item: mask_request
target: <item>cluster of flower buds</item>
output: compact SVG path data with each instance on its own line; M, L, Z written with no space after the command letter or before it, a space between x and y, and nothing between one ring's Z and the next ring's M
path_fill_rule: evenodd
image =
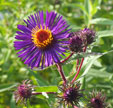
M84 106L81 107L84 108L107 108L106 100L106 96L103 94L101 93L103 92L98 92L94 90L93 91L88 93L86 96L85 91L86 90L82 90L80 87L80 83L79 82L75 82L77 83L71 84L71 83L64 86L65 85L60 86L59 89L61 92L58 96L60 100L60 103L63 103L65 105L72 106L74 108L81 108L79 103L81 99L87 100L86 101L85 103Z
M71 84L71 83L60 86L59 85L59 90L61 91L58 95L59 100L60 98L60 103L63 103L65 105L71 106L75 108L80 108L78 107L79 105L80 99L86 97L83 92L85 91L83 90L80 89L80 84L81 83L77 82L73 84ZM29 83L32 81L28 80L24 80L26 81L22 81L24 82L18 86L16 91L14 92L16 103L21 102L25 104L26 106L26 100L30 99L32 95L42 94L40 93L34 93L33 88L35 87ZM86 105L82 108L106 108L107 105L105 101L106 101L106 98L104 94L103 96L101 92L99 92L93 91L89 93L86 99ZM49 92L47 93L51 93L53 92Z
M75 32L73 32L69 41L70 41L69 47L71 51L78 53L83 51L83 48L88 46L89 45L93 42L94 42L95 37L96 33L92 30L88 29L90 28L85 28L85 29Z
M82 43L82 39L75 34L77 33L73 33L74 36L71 38L70 37L70 42L69 47L71 51L76 52L82 52L82 47L83 49Z

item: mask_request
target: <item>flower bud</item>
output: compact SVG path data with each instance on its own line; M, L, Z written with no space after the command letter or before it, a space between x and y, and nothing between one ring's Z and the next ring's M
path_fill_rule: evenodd
M104 94L103 96L101 92L97 92L93 91L93 93L92 91L88 97L87 96L88 101L87 108L106 108L107 105L105 101L106 101L106 98Z
M70 106L77 105L78 105L79 101L79 100L82 96L82 94L80 89L80 85L78 82L77 84L73 85L75 84L70 85L72 84L60 87L61 91L62 91L62 95L58 97L60 97L62 99L60 100L64 102L64 104L72 105Z
M81 52L82 50L82 39L79 37L75 35L71 38L70 37L70 41L69 39L70 43L69 46L70 50L77 53L77 52Z
M29 99L31 97L32 93L32 86L30 85L30 81L26 80L24 81L23 82L23 83L16 88L18 89L14 92L16 103L20 101L23 102L26 100L24 99Z
M71 37L69 41L70 44L69 45L70 50L77 53L82 52L84 47L86 47L92 43L92 41L93 43L96 35L96 33L94 31L88 28L83 28L85 29L76 32L72 32L70 37Z
M96 34L94 31L88 28L84 28L84 29L80 31L80 35L79 35L83 42L85 46L86 46L94 42L94 41Z

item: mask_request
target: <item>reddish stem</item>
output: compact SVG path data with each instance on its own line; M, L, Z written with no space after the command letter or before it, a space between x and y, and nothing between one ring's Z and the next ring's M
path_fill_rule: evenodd
M81 69L84 59L85 58L82 58L79 68L77 71L76 75L75 76L71 82L72 83L75 81Z
M77 72L79 64L79 59L77 59L76 70Z
M32 93L32 95L38 95L43 93L41 92L36 92ZM48 94L56 94L56 92L45 92Z
M81 62L76 74L71 82L72 83L75 81L80 71L83 64L84 58L82 58ZM83 51L84 53L86 50L86 46Z
M73 51L68 57L61 61L61 63L63 63L69 59L74 53Z
M66 84L66 82L67 82L62 68L61 64L56 64L58 70L61 76L63 81L64 81L64 84Z
M78 108L79 107L74 106L74 108Z

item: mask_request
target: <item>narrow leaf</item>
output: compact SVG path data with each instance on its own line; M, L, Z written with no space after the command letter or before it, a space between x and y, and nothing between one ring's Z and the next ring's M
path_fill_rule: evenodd
M107 30L105 31L98 31L97 34L98 37L104 37L113 36L113 30Z
M17 86L17 84L1 84L0 87L0 92L3 92L11 89Z
M113 25L113 21L109 19L105 18L95 18L97 19L93 19L89 22L92 24L96 24L107 25Z
M43 87L38 87L34 88L36 89L36 92L57 92L58 91L58 87L56 86L41 86Z

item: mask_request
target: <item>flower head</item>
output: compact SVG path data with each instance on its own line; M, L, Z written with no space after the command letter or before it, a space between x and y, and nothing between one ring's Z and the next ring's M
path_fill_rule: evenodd
M106 103L105 102L106 98L104 94L103 96L101 92L96 92L94 91L91 93L90 94L88 97L88 101L87 108L106 108Z
M61 99L61 103L63 100L64 104L66 104L74 106L72 105L78 105L79 100L82 96L82 94L80 89L80 85L78 82L76 85L72 84L74 85L69 84L71 85L65 85L67 86L60 87L61 91L63 92L61 96L59 96Z
M31 97L32 93L32 88L33 88L30 84L30 80L28 81L29 80L24 80L26 81L22 81L24 82L16 88L18 89L14 92L16 103L19 102L23 102L24 103L26 99L29 99Z
M43 11L39 12L33 15L29 16L27 20L24 20L26 24L26 26L24 25L18 25L18 29L21 31L17 31L16 39L19 40L14 42L14 47L19 51L18 53L20 58L26 62L23 62L32 68L35 67L39 67L43 68L44 66L46 67L52 65L53 63L57 63L60 62L61 55L64 55L64 52L66 52L68 41L69 40L67 40L70 35L69 31L71 30L67 28L69 27L69 26L65 20L61 16L54 12L50 12L50 14L47 10L45 21Z
M96 35L96 33L94 31L88 28L84 28L84 29L79 31L79 35L83 42L84 46L86 46L92 43L92 41L93 43Z
M69 43L70 41L69 47L71 51L76 52L81 52L83 47L82 44L82 39L75 34L77 33L73 33L74 35L70 38Z
M69 41L69 47L71 51L78 53L78 52L82 52L84 47L85 47L93 42L95 38L95 34L96 34L94 31L87 28L85 28L85 29L77 31L78 32L73 32L71 33L71 37Z

